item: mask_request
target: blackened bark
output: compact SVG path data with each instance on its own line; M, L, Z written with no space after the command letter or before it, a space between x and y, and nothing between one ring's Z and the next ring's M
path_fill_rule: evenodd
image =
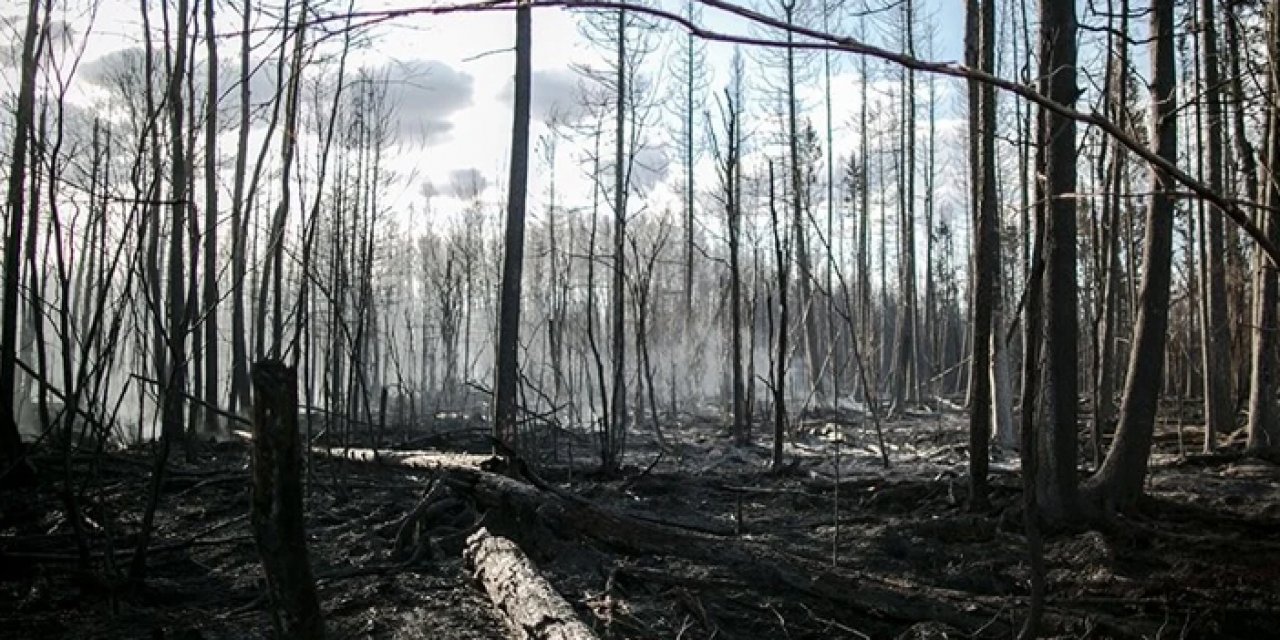
M1203 343L1206 432L1203 449L1210 453L1215 447L1216 434L1229 432L1234 426L1231 392L1230 334L1227 305L1223 216L1217 211L1211 211L1207 216L1207 231L1203 289L1206 295L1206 314L1202 323ZM1204 158L1208 173L1209 187L1215 191L1223 189L1222 164L1222 131L1223 121L1219 84L1220 80L1214 0L1200 0L1201 47L1204 54L1203 77L1206 107L1205 134L1208 140Z
M1280 446L1280 425L1276 425L1277 411L1275 396L1276 380L1277 266L1260 250L1255 257L1255 277L1253 343L1247 447L1252 450ZM1266 199L1269 209L1263 216L1262 226L1273 243L1280 234L1280 214L1275 209L1280 203L1280 186L1275 182L1280 173L1280 119L1280 106L1272 104L1269 109L1267 164L1272 174L1267 186ZM1271 62L1270 66L1268 94L1274 96L1280 89L1280 0L1275 0L1270 4L1268 49Z
M250 384L248 372L247 335L244 298L246 275L246 246L247 228L245 221L247 214L245 203L248 140L250 129L251 98L249 77L252 71L250 59L251 15L251 0L246 0L242 13L241 25L239 118L231 209L231 275L232 279L231 288L232 315L231 324L231 390L229 406L233 411L241 410L248 405Z
M987 509L987 481L989 446L992 420L992 380L991 371L993 310L997 293L999 239L994 160L995 94L990 86L970 81L970 107L977 109L970 114L972 178L976 184L974 206L975 282L972 289L974 318L971 361L970 470L971 510ZM968 50L972 59L984 70L991 70L994 65L994 0L970 1L968 5Z
M625 364L625 241L627 230L627 187L624 166L627 116L626 101L628 64L627 49L627 15L625 10L619 10L617 16L617 47L616 70L617 94L615 98L614 199L615 217L614 222L611 321L612 385L610 401L610 423L607 427L612 434L611 442L617 445L601 463L606 471L615 471L620 464L627 423Z
M523 2L516 11L516 60L512 147L501 291L493 431L494 439L514 447L517 424L518 354L521 288L528 172L531 68L531 7Z
M266 577L270 617L277 636L282 639L318 639L324 637L324 626L307 552L303 514L301 470L297 417L297 389L296 370L277 360L256 362L251 371L253 390L253 406L252 487L250 520Z
M1168 173L1152 168L1152 192L1148 206L1144 247L1144 268L1135 333L1115 441L1097 474L1088 485L1090 501L1099 505L1104 513L1131 508L1141 495L1149 458L1161 384L1167 335L1171 272L1173 228L1173 179ZM1174 12L1172 2L1153 0L1150 14L1152 71L1151 78L1153 136L1157 153L1171 163L1177 160L1177 150Z
M743 362L742 307L740 254L741 238L741 213L737 190L738 177L740 172L739 153L739 110L742 106L735 102L733 95L726 89L725 96L726 107L721 111L725 130L726 149L721 160L720 172L724 194L729 238L730 268L730 290L731 356L733 407L733 433L736 444L744 445L750 440L750 422L747 413L746 386Z
M27 398L15 398L17 318L19 298L23 217L25 197L27 148L34 111L35 56L39 3L33 0L29 4L22 48L20 87L14 125L14 137L8 181L7 207L8 227L4 257L3 303L0 309L0 479L7 483L31 479L31 469L23 459L23 446L17 424L17 415Z
M1036 480L1042 516L1052 524L1064 523L1074 517L1078 504L1077 482L1078 350L1077 224L1074 195L1077 179L1076 126L1073 120L1048 110L1044 115L1045 190L1047 201L1045 224L1045 269L1043 278L1045 349L1045 404L1049 422L1040 433L1038 454L1042 469ZM1079 93L1077 85L1076 2L1061 0L1040 0L1040 31L1042 91L1053 102L1073 108Z
M206 32L207 95L205 109L205 235L203 243L203 283L202 296L204 332L204 403L211 407L218 405L219 375L219 328L217 307L219 300L217 278L218 171L219 163L217 142L218 130L218 70L217 38L214 19L214 0L205 0L203 7ZM213 411L204 411L206 434L218 431L218 417Z
M769 162L768 181L769 206L776 264L778 271L779 319L776 327L777 341L774 364L775 368L773 379L774 427L771 468L775 471L782 470L787 414L785 393L788 355L788 315L789 255L783 240L783 233L780 229L779 213L776 206L775 179L772 162Z

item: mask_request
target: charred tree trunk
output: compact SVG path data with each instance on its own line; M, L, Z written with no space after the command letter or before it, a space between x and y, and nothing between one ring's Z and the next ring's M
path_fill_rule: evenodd
M1231 392L1230 336L1224 258L1225 253L1223 215L1212 208L1207 217L1205 260L1203 266L1206 312L1202 324L1203 336L1205 428L1204 452L1214 450L1216 434L1229 432L1234 426ZM1204 161L1208 170L1209 188L1217 192L1223 189L1222 164L1222 131L1223 121L1219 85L1220 80L1214 0L1200 0L1201 35L1203 57L1203 78L1206 122L1204 133L1207 138Z
M251 372L254 399L253 408L252 487L250 520L266 577L271 621L278 638L285 639L319 639L324 637L324 626L307 552L302 500L301 459L298 439L296 370L280 361L269 360L256 363Z
M33 1L29 3L22 46L21 74L8 179L7 208L8 228L4 248L3 301L0 309L0 415L0 482L17 484L31 480L34 472L23 458L23 446L17 423L18 414L27 398L15 396L17 358L16 348L22 241L26 180L27 149L34 112L35 57L39 3Z
M1097 474L1090 482L1091 499L1101 504L1104 513L1131 508L1140 496L1149 458L1163 371L1170 291L1173 229L1173 180L1167 173L1152 169L1152 193L1148 207L1144 245L1144 270L1134 339L1115 442ZM1150 29L1152 37L1152 107L1153 136L1157 153L1171 163L1177 161L1177 150L1174 11L1172 3L1157 0L1152 2Z
M987 508L987 471L992 418L992 347L993 313L997 289L999 240L995 177L995 95L991 87L970 80L971 169L976 188L974 192L974 237L975 281L972 288L973 336L970 366L972 391L969 432L971 509L977 511ZM994 0L971 0L968 4L968 50L981 69L991 71L994 65Z
M1102 249L1106 263L1104 287L1098 341L1094 403L1094 415L1091 434L1094 464L1100 466L1105 454L1102 441L1110 433L1116 410L1114 397L1115 393L1118 350L1120 290L1122 286L1120 248L1122 193L1125 182L1125 149L1119 141L1114 141L1106 178L1109 192L1104 206L1105 218L1105 245ZM1111 62L1111 90L1108 97L1111 116L1121 127L1128 125L1128 44L1126 38L1118 37L1115 41L1115 53ZM1118 33L1128 33L1128 0L1120 3Z
M612 384L609 409L611 424L607 425L617 442L623 442L627 425L627 411L625 381L625 239L627 231L627 187L624 167L627 114L626 106L628 62L627 45L627 15L625 10L619 10L617 16L617 65L615 113L614 184L614 220L611 323ZM602 460L602 465L607 472L616 471L621 462L622 451L620 447Z
M242 10L240 62L239 120L231 208L231 300L232 304L231 325L231 389L229 406L232 411L241 410L249 404L249 379L244 296L246 271L247 211L245 205L247 163L251 108L250 77L252 70L250 59L251 17L251 0L247 0Z
M786 382L788 354L788 322L789 252L783 240L784 233L780 228L779 213L776 206L775 179L772 162L770 162L768 176L769 207L776 265L778 271L777 280L779 303L779 319L775 329L777 333L773 381L774 426L771 467L775 472L782 469L787 416L786 401Z
M1256 251L1255 271L1253 342L1247 447L1252 450L1280 446L1280 425L1276 425L1277 411L1275 396L1276 382L1277 266L1261 251ZM1280 164L1280 106L1271 103L1268 113L1267 165L1271 173L1266 192L1268 209L1263 214L1263 228L1273 243L1280 237L1280 213L1275 208L1280 205ZM1269 36L1268 48L1270 63L1268 93L1273 96L1280 91L1280 0L1274 0L1269 7Z
M1046 112L1042 131L1045 162L1045 267L1043 279L1045 348L1045 402L1048 418L1047 428L1040 432L1039 449L1040 474L1037 479L1038 497L1043 517L1051 523L1062 523L1071 519L1078 507L1077 481L1078 351L1077 223L1074 195L1077 179L1076 125L1072 120L1052 112ZM1078 96L1075 1L1040 0L1040 58L1043 93L1059 104L1073 107Z
M501 292L493 432L494 438L513 447L517 428L518 352L522 268L524 252L524 233L527 190L530 106L531 60L531 9L528 3L521 3L516 14L516 61L512 148Z
M215 0L204 0L204 13L207 63L207 95L205 109L205 233L203 245L203 282L202 299L204 331L204 403L211 407L218 406L219 372L219 342L217 265L218 179L219 160L217 143L218 129L218 72L217 35L214 22ZM203 414L205 418L205 432L211 434L218 431L218 417L214 412L205 410Z
M796 263L800 299L797 304L801 310L803 329L802 338L809 385L816 390L820 401L825 401L828 395L821 381L821 350L818 333L818 322L813 303L813 274L807 240L806 208L804 194L805 184L801 154L801 134L798 121L799 99L797 95L797 50L788 47L786 54L786 73L788 146L790 178L790 203L794 238L793 252ZM787 24L794 24L797 10L796 0L786 0L782 6ZM788 30L787 41L792 42L795 35Z

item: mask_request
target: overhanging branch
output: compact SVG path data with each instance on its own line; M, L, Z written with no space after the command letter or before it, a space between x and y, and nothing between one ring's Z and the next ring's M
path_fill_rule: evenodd
M851 37L837 35L811 28L792 24L725 0L696 0L700 4L741 18L750 23L790 33L807 39L788 41L711 30L681 15L658 8L633 3L626 0L526 0L536 7L555 7L575 9L623 10L647 15L678 25L695 37L705 40L759 47L836 51L868 56L917 71L987 84L1024 99L1063 117L1098 128L1142 159L1154 170L1164 172L1194 195L1210 203L1250 236L1276 266L1280 266L1280 250L1242 208L1239 203L1216 192L1124 131L1119 125L1096 112L1084 112L1045 97L1030 86L1013 81L955 62L929 61L868 44ZM509 11L517 8L517 0L481 0L476 2L407 8L391 11L370 11L319 17L314 21L325 22L354 18L366 21L361 27L407 16L489 11Z

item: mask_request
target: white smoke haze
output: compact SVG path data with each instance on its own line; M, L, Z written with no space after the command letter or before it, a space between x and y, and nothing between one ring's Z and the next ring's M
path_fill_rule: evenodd
M340 38L328 38L305 58L291 177L281 304L286 324L308 317L311 404L326 411L373 402L383 386L425 408L464 409L491 385L511 124L510 26L473 16L363 34L337 86ZM602 413L594 352L608 371L613 256L613 136L610 114L597 108L599 89L572 65L606 68L608 57L583 42L574 16L551 13L540 19L540 41L533 79L533 139L554 145L531 166L521 355L531 411L556 411L555 419L586 430ZM645 117L636 120L628 155L625 343L628 389L648 383L637 345L636 287L648 277L648 345L659 413L723 413L728 386L727 237L714 158L703 147L694 170L696 216L693 230L685 230L683 185L688 180L674 138L663 49L636 70ZM68 158L59 190L68 271L103 270L100 246L122 247L126 256L148 256L151 232L160 246L154 267L165 274L172 183L166 115L147 119L146 89L162 108L165 55L162 43L153 39L152 77L146 79L136 6L121 4L91 34L58 120ZM218 157L204 158L205 50L193 48L190 210L198 225L187 232L202 238L206 160L214 163L219 204L215 279L223 299L212 309L193 308L191 318L212 317L219 324L217 406L229 404L231 340L253 338L269 245L270 222L282 197L280 59L279 33L266 29L253 40L249 131L245 156L237 159L240 75L237 37L219 43ZM897 233L896 192L888 149L899 140L896 79L879 69L869 83L870 134L855 125L863 80L848 63L833 75L832 143L818 135L819 159L834 156L839 167L868 136L876 155L866 160L873 191L867 216L874 274L858 274L853 261L852 218L837 184L834 203L842 234L829 250L818 238L827 209L824 165L811 166L809 245L816 265L831 255L845 278L872 277L893 318L897 249L877 247ZM744 325L757 409L766 406L775 335L769 315L778 293L765 176L770 162L785 176L785 154L770 131L775 114L761 87L771 71L751 64L744 124ZM146 281L140 267L126 263L110 273L116 284L106 306L124 320L107 383L93 398L93 412L107 415L119 405L118 428L131 439L154 436L156 416L157 368L153 328L168 293ZM938 84L936 216L949 224L954 248L968 246L962 166L963 124L947 104L958 100L959 84ZM77 323L71 336L60 336L54 316L43 327L48 361L61 362L60 349L88 335L85 300L102 284L77 274L70 286ZM233 282L230 221L236 160L245 160L251 193L243 197L246 237L245 282ZM716 126L710 95L724 86L730 48L711 47L706 56L709 80L695 118L700 128ZM787 386L794 402L810 401L804 356L792 326ZM805 123L821 133L826 127L820 82L800 87ZM238 284L244 291L248 335L231 336L228 291ZM694 235L693 311L687 319L683 307L686 236ZM57 252L46 242L36 244L46 283L56 274ZM334 378L351 375L352 362L365 369L358 393ZM915 215L917 246L930 234ZM789 181L778 178L778 198L789 197ZM492 24L494 29L454 29L462 24ZM888 277L884 292L878 284L880 260ZM194 384L195 360L188 361L188 384ZM45 305L61 305L57 295L45 293ZM64 28L72 42L86 33ZM794 271L787 290L797 299ZM915 137L928 134L922 117ZM309 286L305 314L300 291ZM922 210L923 194L909 208Z

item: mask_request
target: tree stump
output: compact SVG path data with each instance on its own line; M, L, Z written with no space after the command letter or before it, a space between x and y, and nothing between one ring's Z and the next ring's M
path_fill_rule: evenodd
M283 640L324 638L324 625L306 548L302 501L301 470L297 418L297 385L295 369L277 360L265 360L254 364L251 371L253 390L252 492L250 510L252 528L266 578L270 615L277 637Z

